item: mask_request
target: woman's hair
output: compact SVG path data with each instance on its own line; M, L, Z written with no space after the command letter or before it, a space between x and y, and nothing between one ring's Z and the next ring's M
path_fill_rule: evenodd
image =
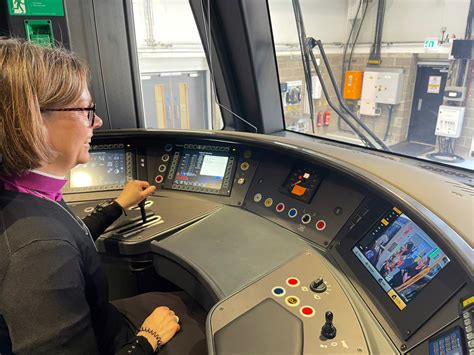
M87 84L88 69L74 54L62 48L45 48L23 40L0 38L0 176L18 174L30 169L34 169L52 160L57 155L49 145L46 128L40 110L47 108L65 108L78 100Z

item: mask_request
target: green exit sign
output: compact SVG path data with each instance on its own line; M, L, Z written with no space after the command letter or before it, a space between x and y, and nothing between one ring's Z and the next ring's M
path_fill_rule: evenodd
M426 39L424 42L424 48L437 48L438 46L438 39Z

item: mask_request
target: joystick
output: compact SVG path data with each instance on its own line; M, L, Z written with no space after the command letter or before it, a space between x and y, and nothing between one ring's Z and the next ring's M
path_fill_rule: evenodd
M333 339L336 335L336 328L333 324L333 314L330 310L325 313L325 323L322 328L321 331L321 335L328 339Z
M147 222L147 218L145 208L145 203L146 199L143 199L138 205L140 208L141 215L143 223L145 223Z

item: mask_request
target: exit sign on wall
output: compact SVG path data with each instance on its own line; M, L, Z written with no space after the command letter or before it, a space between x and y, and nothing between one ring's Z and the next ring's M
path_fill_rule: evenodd
M424 42L424 48L437 48L438 46L438 39L436 39L430 38L432 39L426 39Z

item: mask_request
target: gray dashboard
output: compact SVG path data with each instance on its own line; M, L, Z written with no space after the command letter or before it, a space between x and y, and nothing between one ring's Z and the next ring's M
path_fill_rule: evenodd
M150 253L157 273L180 286L210 311L208 319L208 338L210 353L228 354L227 347L233 344L231 335L241 326L258 325L263 313L282 308L282 319L296 317L295 326L304 341L300 353L426 353L437 338L450 329L462 329L461 339L469 344L459 308L460 301L473 296L472 267L472 232L464 226L451 228L434 213L440 207L424 206L415 194L406 194L412 187L397 186L376 169L376 175L364 170L378 162L389 172L397 169L414 178L428 178L432 175L399 161L368 154L360 161L360 155L348 162L350 155L340 156L343 149L322 144L300 144L281 138L243 134L164 131L116 131L96 134L93 141L96 151L124 149L125 179L134 178L149 181L158 187L146 209L155 222L144 228L136 211L126 220L119 221L98 239L100 253L128 257ZM402 309L397 307L353 251L354 246L394 209L424 232L445 253L450 262ZM79 215L84 215L96 201L116 196L121 181L91 189L68 187L65 197ZM344 344L358 344L346 348L339 338L333 341L324 338L316 343L308 341L310 334L323 325L325 311L334 312L334 324L339 324L342 334L353 327L351 335L344 335ZM277 297L263 284L277 279L282 279L273 285L281 286L299 300L307 297L305 305L316 311L313 318L302 315L301 307L288 310L286 298ZM308 286L322 275L337 296L320 304ZM195 165L200 163L207 159L209 171L218 171L219 179L196 180ZM291 275L301 281L297 288L284 284ZM223 316L221 310L230 306L233 311ZM270 346L258 353L275 353ZM305 254L311 259L307 263L299 261ZM220 162L225 162L225 168L219 169ZM405 176L391 181L404 181Z

